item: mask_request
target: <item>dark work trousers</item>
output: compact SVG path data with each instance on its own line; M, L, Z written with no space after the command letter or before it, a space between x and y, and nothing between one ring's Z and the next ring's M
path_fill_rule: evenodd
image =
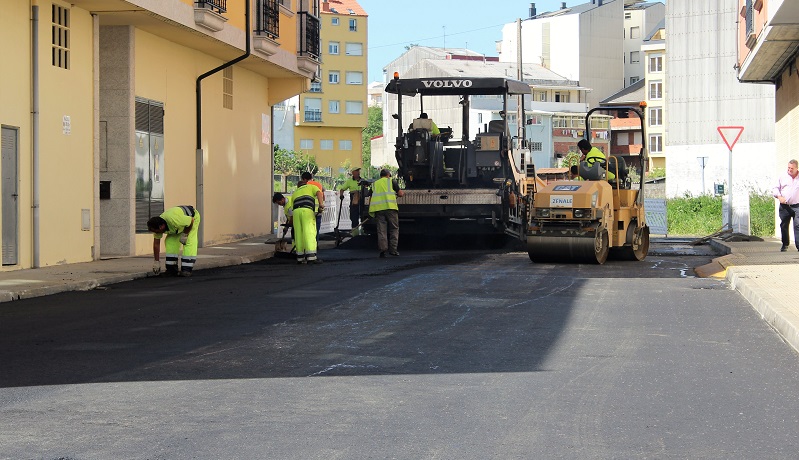
M794 241L796 245L797 249L799 249L799 216L797 216L797 212L799 212L799 204L790 205L784 204L780 204L779 211L780 225L781 237L783 246L789 246L790 242L789 233L789 226L791 222L793 218Z
M352 229L356 229L360 222L359 209L359 204L352 205L351 203L350 208L350 216L352 227Z
M318 242L322 219L322 213L317 213L316 216L316 227L317 225L316 234L316 238L317 242Z
M380 252L385 252L396 253L398 250L399 226L398 211L390 209L388 210L382 210L375 213L378 241L378 247Z

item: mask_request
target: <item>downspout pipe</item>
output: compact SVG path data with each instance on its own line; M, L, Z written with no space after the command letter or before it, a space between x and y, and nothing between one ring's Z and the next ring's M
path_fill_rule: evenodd
M244 54L213 69L199 76L196 81L196 201L195 205L196 209L202 213L204 209L203 203L204 199L204 176L203 163L204 157L202 147L202 81L206 78L224 69L232 66L245 59L251 55L251 40L252 36L251 23L251 0L245 0L245 28L246 48ZM201 220L200 227L198 230L198 246L203 248L204 236L204 220Z
M40 120L39 67L39 6L37 0L32 0L31 5L31 84L32 95L31 106L32 124L31 131L32 137L31 141L32 145L32 239L33 253L32 268L40 268L40 210L39 206L40 198L40 170L39 166L40 150L40 133L39 124Z

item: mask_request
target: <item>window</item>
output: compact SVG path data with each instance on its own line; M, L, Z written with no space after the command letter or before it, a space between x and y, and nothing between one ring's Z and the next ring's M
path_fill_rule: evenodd
M363 43L345 43L345 54L349 56L363 56Z
M346 101L346 114L363 114L363 102L359 101Z
M322 93L321 82L316 82L312 81L311 84L310 89L309 91L313 93Z
M650 82L649 89L649 99L662 99L662 81L659 80Z
M649 149L650 153L663 153L663 148L662 135L660 134L654 134L649 136Z
M320 141L320 149L323 150L333 150L334 143L333 140L325 139L321 140Z
M640 27L636 26L630 28L630 38L632 39L636 39L640 38Z
M349 19L349 31L355 32L356 30L357 32L357 20L353 18Z
M351 85L358 85L363 84L363 72L354 72L346 71L346 84Z
M477 115L477 119L478 123L482 123L483 121L483 115L482 113L478 113Z
M328 82L331 84L338 84L340 79L340 75L339 71L330 71L329 74Z
M663 55L653 55L649 57L649 72L661 72L663 71L662 67L663 63Z
M542 123L542 117L539 115L531 115L528 119L528 124L535 125L541 125Z
M340 113L340 102L337 100L330 100L329 103L328 111L332 114L336 114Z
M304 121L309 122L322 122L321 103L322 99L318 98L305 98L304 107Z
M616 138L616 144L620 146L625 146L630 145L630 133L624 132L618 134Z
M339 150L352 150L352 141L350 140L340 140L339 143Z
M301 139L300 142L300 149L303 150L313 150L313 140L311 139Z
M329 42L329 54L332 55L338 55L339 53L339 42L336 42L333 41Z
M555 92L554 99L555 102L563 102L565 103L570 101L570 96L568 92Z
M543 149L543 143L541 142L530 142L530 150L533 151L542 151Z
M70 49L69 45L70 37L70 10L56 5L52 5L52 35L51 39L52 49L52 65L64 69L69 69Z
M223 108L229 109L233 110L233 67L228 67L223 70Z
M538 95L538 100L541 102L546 102L547 100L547 93L545 92L539 92Z
M633 51L631 52L630 53L630 63L639 63L640 61L640 52L638 51Z
M339 24L339 18L337 17L333 17L331 20L331 25L336 26L340 25Z
M663 122L662 117L662 107L653 107L649 109L649 126L662 126Z
M639 81L640 79L641 78L637 76L633 76L631 77L630 78L630 82L629 84L631 85Z

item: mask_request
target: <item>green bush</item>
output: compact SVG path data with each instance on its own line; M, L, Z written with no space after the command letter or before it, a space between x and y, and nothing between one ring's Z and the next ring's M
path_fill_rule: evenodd
M686 195L684 197L667 200L668 231L670 235L706 236L719 231L722 227L722 198L708 195L704 195L696 197ZM751 194L750 199L750 228L752 236L765 237L770 237L774 235L775 228L774 219L774 201L772 197L767 195Z
M769 195L750 195L750 225L752 235L762 237L772 237L775 233L775 220L774 216L775 210L775 201L773 197Z

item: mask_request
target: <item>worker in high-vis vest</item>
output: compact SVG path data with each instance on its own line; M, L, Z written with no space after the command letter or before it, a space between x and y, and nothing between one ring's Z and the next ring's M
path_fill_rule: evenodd
M607 162L604 153L597 148L592 146L587 139L583 139L578 142L578 149L582 152L581 160L586 162L589 166L593 166L595 162L599 162L601 167L606 170L606 176L607 180L611 181L615 179L616 175L607 169Z
M301 180L296 191L290 196L293 209L293 236L297 257L297 264L313 263L317 264L323 262L317 256L316 223L316 214L324 211L324 195L318 187Z
M396 181L391 179L391 173L384 168L380 173L380 178L372 184L372 192L369 209L370 217L375 217L378 237L379 257L386 258L386 252L394 256L399 256L398 250L399 228L398 207L396 199L405 195Z
M198 242L198 231L200 223L200 213L191 206L178 206L168 209L159 216L149 219L147 223L148 230L154 234L153 249L154 258L153 273L158 275L161 271L160 262L160 241L165 235L165 274L175 276L191 276L197 258ZM181 245L183 246L182 259L179 254ZM180 257L180 272L178 268L178 261Z

